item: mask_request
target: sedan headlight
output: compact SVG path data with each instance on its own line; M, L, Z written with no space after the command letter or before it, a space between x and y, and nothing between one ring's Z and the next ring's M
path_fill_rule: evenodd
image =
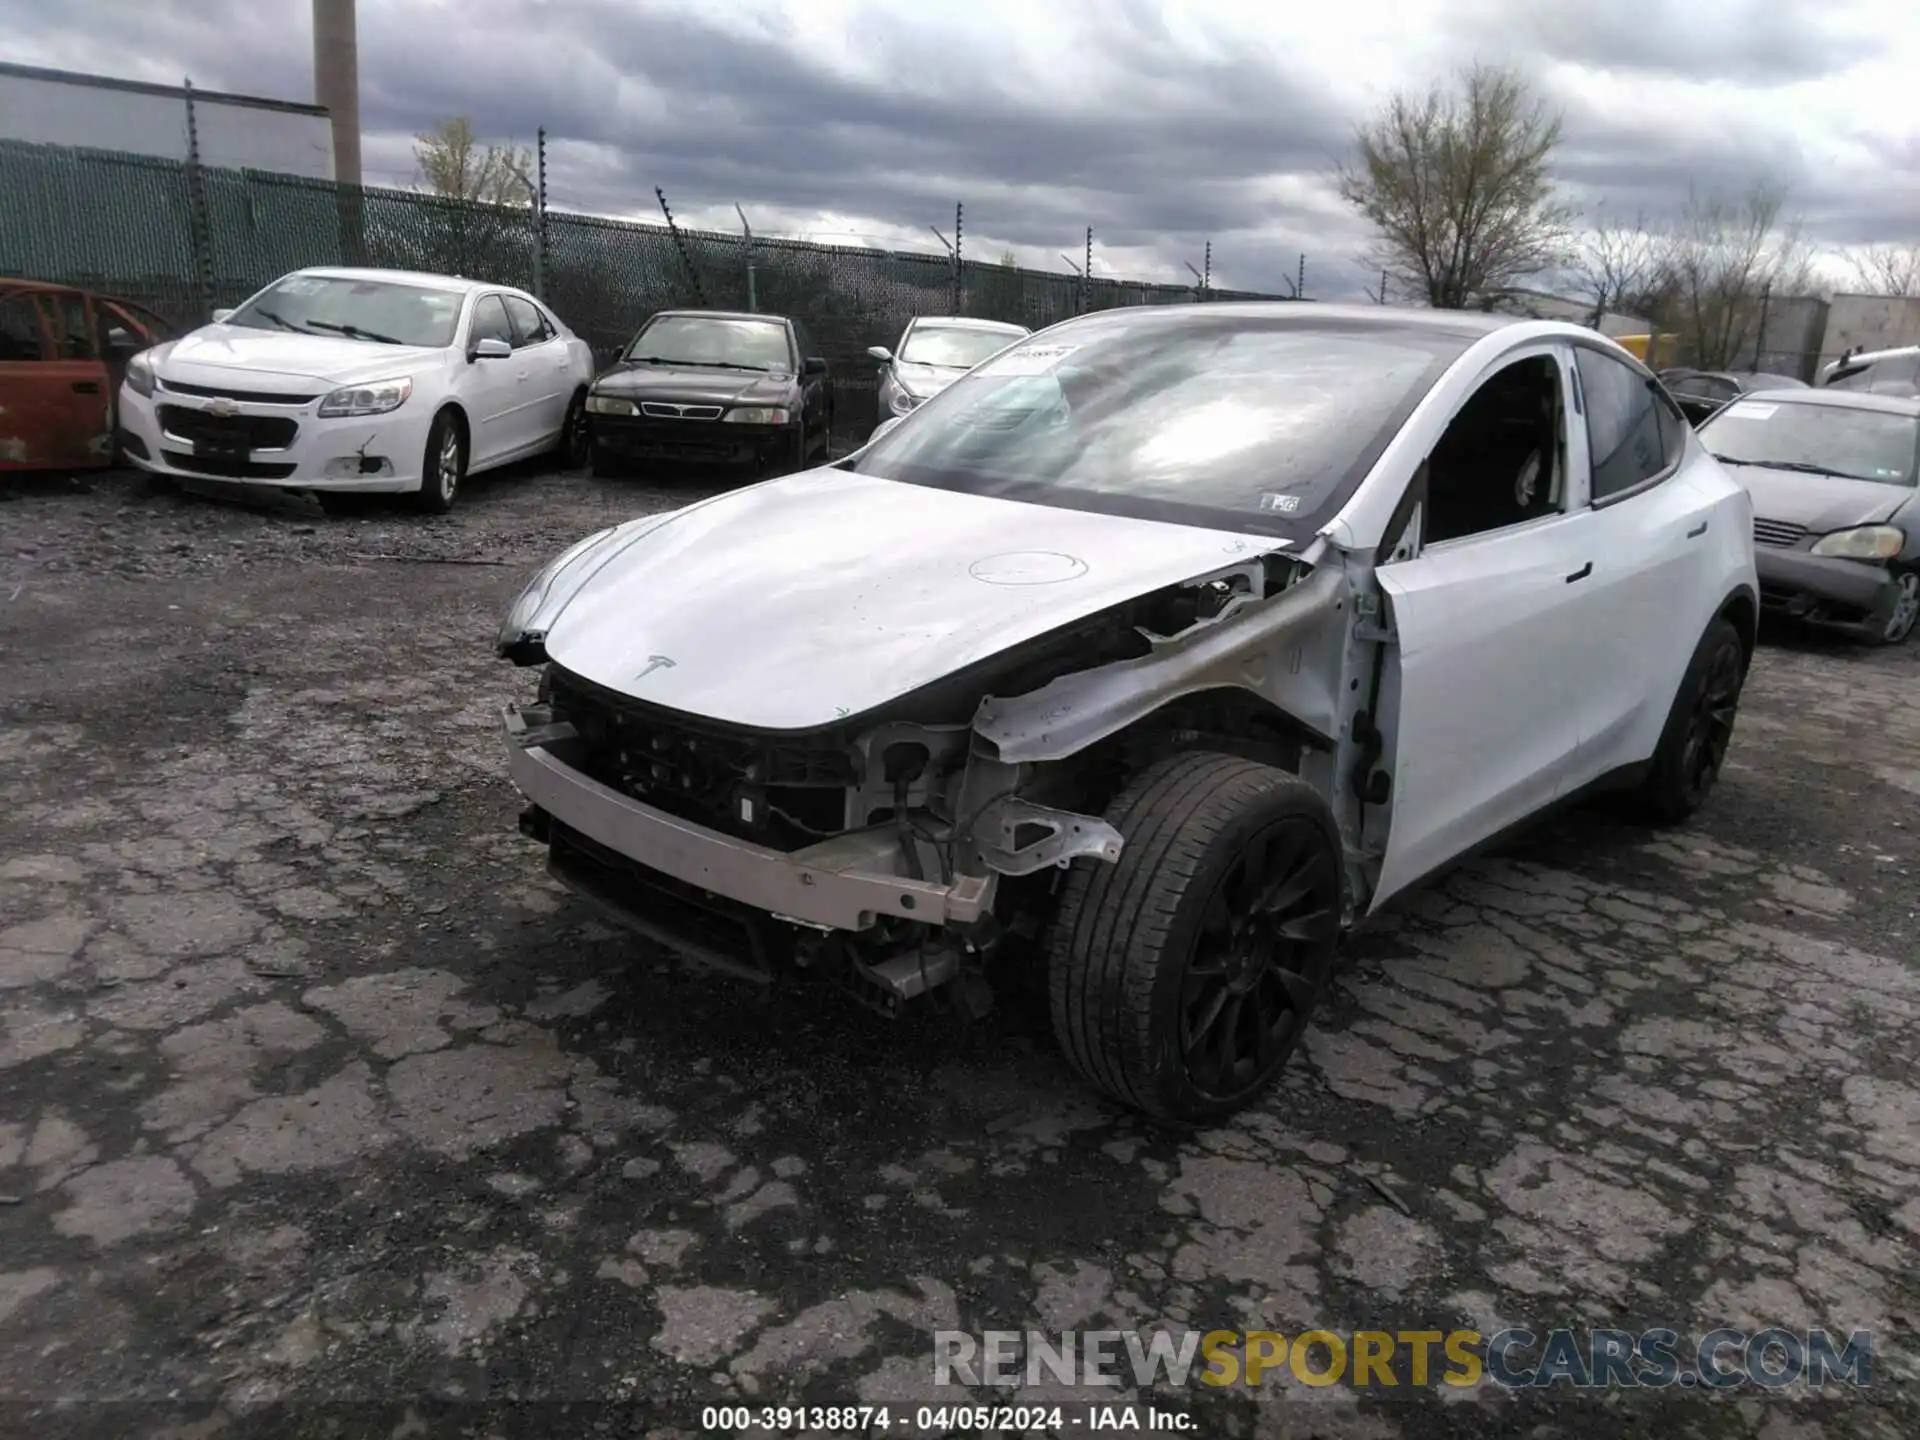
M633 401L603 394L590 393L586 402L588 413L611 415L631 416L638 413L638 407Z
M922 404L922 398L909 391L903 386L896 385L893 389L889 402L889 408L895 416L904 416Z
M1902 530L1894 526L1874 525L1839 531L1826 535L1813 546L1810 553L1815 556L1871 561L1889 560L1900 554L1906 543L1906 536Z
M323 418L375 415L391 412L403 404L412 395L413 383L409 377L400 377L339 389L326 396L316 413Z
M731 410L723 417L726 422L749 424L779 426L788 424L791 417L790 411L784 408L772 407L744 407Z
M125 371L125 383L137 396L152 397L155 387L155 376L149 351L143 351L130 358Z

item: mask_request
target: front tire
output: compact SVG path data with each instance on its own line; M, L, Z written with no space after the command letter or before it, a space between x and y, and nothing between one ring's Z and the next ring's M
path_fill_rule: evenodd
M1267 1090L1302 1038L1331 974L1343 914L1344 866L1338 830L1327 803L1309 784L1279 769L1215 753L1177 756L1142 773L1106 812L1126 841L1118 863L1077 864L1066 881L1052 928L1048 974L1053 1028L1069 1061L1083 1077L1115 1099L1156 1119L1191 1123L1224 1117L1255 1101Z
M1675 825L1687 820L1702 806L1715 784L1734 730L1740 696L1748 665L1747 653L1733 624L1721 617L1708 626L1685 672L1653 759L1651 770L1631 801L1639 819L1657 825Z
M443 410L436 417L430 430L424 455L421 486L413 498L415 507L424 513L443 514L452 509L466 475L467 461L466 437L458 418L451 410Z
M1897 578L1898 594L1886 625L1876 638L1876 643L1885 646L1896 646L1905 642L1913 633L1920 618L1920 567L1900 572Z
M589 464L591 448L591 434L589 418L586 409L586 392L582 389L574 395L568 406L558 446L558 453L563 467L568 470L577 470Z

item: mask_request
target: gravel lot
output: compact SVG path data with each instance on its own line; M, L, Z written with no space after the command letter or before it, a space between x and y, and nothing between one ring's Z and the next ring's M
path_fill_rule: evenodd
M1260 1397L1203 1395L1204 1434L1400 1437L1660 1433L1766 1437L1920 1434L1920 1073L1920 645L1889 654L1787 634L1758 658L1727 776L1696 829L1655 837L1579 813L1437 885L1359 938L1328 1013L1268 1106L1192 1138L1152 1133L1079 1088L1031 1013L885 1023L825 993L766 1000L664 962L563 895L516 832L494 713L532 681L491 658L492 628L529 569L585 531L692 493L515 471L477 480L452 516L424 521L396 508L352 518L149 492L135 476L13 484L0 512L0 1432L150 1434L172 1415L181 1437L293 1432L331 1401L346 1433L427 1434L441 1399L479 1434L574 1433L616 1413L510 1412L512 1400L619 1401L659 1433L695 1433L715 1400L913 1400L927 1393L933 1330L998 1328L1500 1328L1504 1325L1871 1330L1876 1387L1835 1403L1748 1389L1730 1397L1314 1389L1272 1374Z

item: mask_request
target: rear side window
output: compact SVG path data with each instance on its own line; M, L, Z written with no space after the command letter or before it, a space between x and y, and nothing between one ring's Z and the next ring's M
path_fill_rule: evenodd
M1682 440L1663 420L1665 408L1643 376L1614 358L1584 347L1576 347L1576 359L1585 405L1591 468L1591 498L1597 502L1629 490L1661 473L1678 453L1677 442L1669 455L1669 439Z
M27 295L0 297L0 363L15 362L38 362L44 359L40 314L33 298Z
M521 297L507 296L505 303L516 333L516 343L522 347L543 343L553 337L553 330L536 306Z

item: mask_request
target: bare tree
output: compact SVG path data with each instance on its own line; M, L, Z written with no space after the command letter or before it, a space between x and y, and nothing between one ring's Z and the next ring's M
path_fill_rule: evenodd
M1378 228L1378 261L1398 290L1425 297L1434 307L1457 309L1488 298L1554 265L1563 255L1573 210L1561 202L1550 176L1550 162L1561 139L1562 117L1536 98L1516 71L1476 63L1423 95L1399 94L1357 131L1358 158L1338 170L1340 194Z
M526 205L531 203L533 158L530 150L477 141L470 120L463 116L448 119L432 130L416 136L414 152L427 186L436 193L451 198L497 205Z
M1890 245L1873 245L1852 260L1857 282L1867 293L1897 297L1920 297L1920 242L1906 246Z
M1763 183L1738 200L1691 194L1673 238L1655 321L1679 334L1681 347L1695 365L1708 369L1736 367L1763 343L1764 314L1773 299L1804 293L1813 286L1813 256L1797 220L1783 220L1784 190Z
M1575 294L1592 306L1587 324L1597 329L1608 314L1643 314L1663 284L1670 266L1670 237L1651 226L1643 212L1628 223L1601 217L1576 240L1571 268Z

